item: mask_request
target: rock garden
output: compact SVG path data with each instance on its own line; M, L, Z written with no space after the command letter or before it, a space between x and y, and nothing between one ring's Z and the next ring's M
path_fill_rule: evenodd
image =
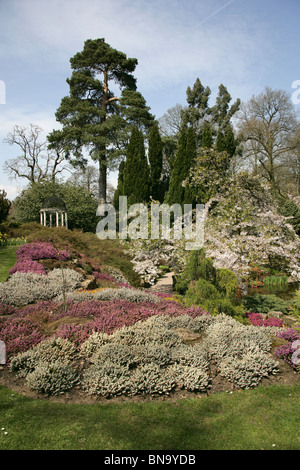
M178 396L211 394L220 391L255 388L260 385L299 383L298 348L300 337L299 298L296 294L287 300L268 294L240 295L239 279L233 272L223 268L216 268L203 250L191 253L181 272L176 272L173 293L141 287L132 263L126 264L130 258L122 251L123 261L119 265L108 258L109 249L105 246L106 255L101 257L102 242L93 236L94 249L101 255L94 256L93 248L87 242L91 234L75 233L64 228L44 228L32 235L16 251L17 258L9 273L8 279L0 284L0 339L6 346L6 362L0 369L0 383L33 396L77 401L96 400L120 400L171 399ZM255 270L249 274L248 287L252 287Z

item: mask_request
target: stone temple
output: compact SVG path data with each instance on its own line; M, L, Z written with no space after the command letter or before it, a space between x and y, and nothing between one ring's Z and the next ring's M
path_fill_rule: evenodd
M65 204L63 200L54 195L47 198L43 201L42 207L40 210L40 221L41 225L53 227L54 226L64 226L68 229L67 209Z

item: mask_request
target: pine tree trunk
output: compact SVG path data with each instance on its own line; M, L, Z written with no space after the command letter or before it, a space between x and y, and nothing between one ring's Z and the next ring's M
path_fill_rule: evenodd
M107 168L105 160L101 159L99 159L99 201L100 203L104 203L106 202L107 182Z

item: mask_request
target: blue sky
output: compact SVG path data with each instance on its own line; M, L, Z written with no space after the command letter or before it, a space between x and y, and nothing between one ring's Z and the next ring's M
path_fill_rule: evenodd
M222 82L226 86L233 99L239 98L244 101L261 92L266 86L287 91L292 97L292 83L300 78L299 53L300 25L300 0L162 0L0 0L0 189L5 189L12 200L27 182L21 180L11 181L2 170L4 161L18 155L18 149L3 143L3 139L15 124L26 127L30 122L44 128L45 135L59 125L55 120L55 112L61 100L68 92L66 79L71 73L69 58L82 49L85 39L103 38L113 47L139 60L136 72L138 90L143 94L152 113L158 118L178 103L186 105L186 88L193 85L197 77L212 90L211 105ZM114 184L116 175L111 173L110 178Z

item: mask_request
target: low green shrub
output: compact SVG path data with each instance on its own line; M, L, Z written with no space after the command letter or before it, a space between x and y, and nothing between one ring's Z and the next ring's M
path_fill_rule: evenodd
M238 278L236 274L229 270L224 268L222 268L217 270L217 278L216 282L219 289L222 292L228 297L234 299L236 298L238 286L239 284Z
M175 284L174 289L178 294L183 295L185 294L191 281L191 277L189 272L188 271L184 271L184 272L177 276Z
M10 370L13 372L17 372L18 376L25 377L36 369L39 364L50 362L48 361L67 364L71 364L77 356L77 350L73 343L66 339L59 337L52 337L42 341L29 350L19 354L13 357L10 363Z
M184 298L184 302L186 306L197 305L209 312L213 315L217 315L223 313L232 317L242 318L245 312L243 305L239 305L236 301L228 297L224 296L225 294L221 292L212 284L208 281L200 278L198 281L190 283L190 284ZM228 292L232 292L229 287L233 285L228 282Z
M300 291L296 292L293 298L294 299L291 299L290 305L291 309L290 313L295 316L300 317Z
M191 281L196 281L200 279L206 280L214 284L216 281L216 270L213 265L213 261L205 256L205 250L203 249L191 252L184 271L178 276L176 280L175 289L179 294L184 295L187 290L189 285Z
M72 367L64 363L56 362L46 363L41 361L34 370L27 375L26 380L29 388L39 393L43 393L49 395L60 395L73 388L78 381L78 375L72 368Z
M223 313L231 317L240 319L241 321L245 312L244 307L241 305L234 304L229 298L220 298L218 299L214 299L205 301L204 306L205 304L205 309L211 313L211 314L216 315Z
M191 282L186 293L185 298L185 302L188 306L201 304L203 301L210 300L221 299L222 295L213 284L208 281L204 279L200 279L197 281Z
M290 308L290 302L282 299L274 294L263 295L265 294L256 294L252 296L248 296L244 299L244 303L246 311L250 312L263 313L267 313L272 310L281 312L288 315Z
M206 257L204 248L197 251L191 251L186 267L186 270L190 272L191 280L196 280L202 278L211 282L215 284L216 278L216 269L214 268L212 259Z

